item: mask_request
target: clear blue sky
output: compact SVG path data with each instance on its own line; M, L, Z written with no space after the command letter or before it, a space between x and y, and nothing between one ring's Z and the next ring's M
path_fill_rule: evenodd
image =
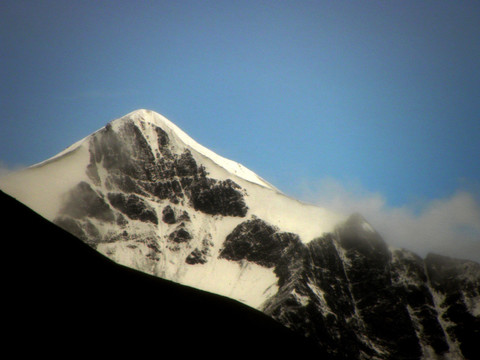
M48 1L2 0L0 4L0 159L4 166L30 165L50 157L114 119L138 108L152 109L166 116L202 144L222 155L244 164L285 192L294 195L299 192L299 183L329 177L342 182L355 181L369 191L382 193L392 206L401 206L415 199L435 199L448 197L461 186L479 190L480 177L480 2L472 1L191 1Z

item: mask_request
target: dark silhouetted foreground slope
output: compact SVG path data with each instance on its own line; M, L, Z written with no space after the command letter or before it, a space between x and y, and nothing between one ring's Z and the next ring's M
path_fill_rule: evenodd
M127 268L116 264L84 243L32 211L4 193L0 191L0 202L3 213L1 224L3 232L2 270L3 276L2 297L4 301L2 327L6 332L2 342L17 354L60 355L67 357L80 353L97 354L127 354L160 356L170 354L177 356L206 356L210 358L227 358L231 356L251 356L308 355L315 351L318 359L319 352L303 339L261 313L230 299L186 287Z

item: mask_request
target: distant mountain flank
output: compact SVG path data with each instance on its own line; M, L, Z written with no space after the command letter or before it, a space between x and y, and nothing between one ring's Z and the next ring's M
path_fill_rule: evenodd
M360 213L346 218L327 209L303 203L287 196L244 166L220 156L200 145L163 116L148 110L138 110L111 122L51 159L0 179L0 188L50 221L87 244L94 253L102 254L116 263L149 275L236 300L264 314L315 344L313 351L322 358L335 359L476 359L480 356L480 268L478 263L431 254L424 259L407 250L391 248ZM69 257L59 250L54 257ZM90 272L88 261L81 267ZM39 248L45 240L36 239Z

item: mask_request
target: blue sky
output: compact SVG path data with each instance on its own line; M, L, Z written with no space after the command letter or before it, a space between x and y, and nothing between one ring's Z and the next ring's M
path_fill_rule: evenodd
M47 1L3 0L0 5L0 160L6 168L31 165L52 156L110 121L138 108L152 109L169 118L201 144L226 157L244 164L286 193L310 201L326 201L334 187L339 194L351 194L349 203L358 204L367 199L381 199L381 210L408 209L410 216L419 216L435 203L453 201L459 193L468 195L476 215L480 190L480 3L472 1L153 1Z

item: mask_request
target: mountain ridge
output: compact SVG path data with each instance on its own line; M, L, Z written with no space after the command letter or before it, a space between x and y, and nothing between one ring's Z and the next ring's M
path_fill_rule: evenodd
M213 160L187 135L148 110L140 110L113 121L48 161L0 182L2 187L19 196L19 200L117 263L169 280L234 299L262 311L280 323L320 345L321 351L334 359L473 359L478 354L475 345L480 336L480 264L433 255L423 259L408 250L390 248L361 214L353 214L348 218L289 198L241 167L220 157Z

